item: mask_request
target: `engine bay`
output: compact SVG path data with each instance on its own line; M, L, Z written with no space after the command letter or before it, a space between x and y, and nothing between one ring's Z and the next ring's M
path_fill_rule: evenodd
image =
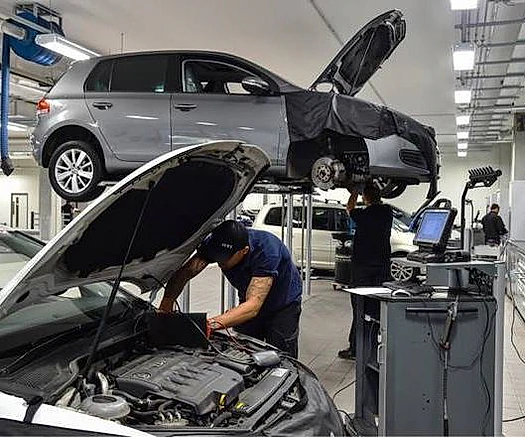
M72 384L62 391L54 404L59 407L68 408L143 430L164 429L187 427L225 428L249 431L269 421L273 422L291 410L295 410L305 403L306 398L300 385L298 371L294 364L274 350L265 349L254 343L223 334L215 334L208 348L197 348L177 345L152 347L144 337L127 353L115 355L96 362L81 386Z

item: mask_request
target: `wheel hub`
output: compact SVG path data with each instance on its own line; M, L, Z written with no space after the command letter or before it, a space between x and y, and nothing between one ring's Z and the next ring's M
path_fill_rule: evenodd
M339 182L344 181L346 175L344 165L339 161L330 157L321 157L313 164L311 172L312 181L314 185L324 190L327 190L335 187Z

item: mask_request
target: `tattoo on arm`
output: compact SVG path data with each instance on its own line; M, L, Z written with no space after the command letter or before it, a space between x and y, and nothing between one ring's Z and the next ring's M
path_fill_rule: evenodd
M246 295L246 301L255 301L258 310L260 309L270 291L271 287L273 283L273 277L253 277L250 282Z

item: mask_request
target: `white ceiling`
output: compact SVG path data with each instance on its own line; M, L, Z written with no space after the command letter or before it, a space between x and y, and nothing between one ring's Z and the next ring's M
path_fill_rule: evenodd
M272 70L296 84L307 87L336 53L340 45L310 0L147 0L43 0L42 4L49 6L62 14L66 37L103 54L120 52L122 41L124 51L171 49L206 49L230 52L252 60ZM440 145L452 145L456 142L455 107L453 99L455 77L452 67L451 47L458 38L454 26L457 19L456 13L450 11L449 0L315 0L315 4L341 39L346 40L363 25L375 16L394 7L404 12L407 23L406 39L371 81L375 90L368 86L360 93L359 97L386 104L436 128ZM2 5L12 9L15 0L1 0Z

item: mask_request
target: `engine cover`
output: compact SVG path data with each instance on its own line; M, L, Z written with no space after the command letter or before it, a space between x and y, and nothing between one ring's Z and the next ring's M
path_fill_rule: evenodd
M235 399L244 388L244 379L239 373L215 363L208 363L196 356L188 355L182 352L163 352L158 354L141 356L112 373L115 378L117 388L139 398L149 395L154 395L178 401L193 407L196 414L201 415L212 412L218 405L220 399L221 405L228 405Z

